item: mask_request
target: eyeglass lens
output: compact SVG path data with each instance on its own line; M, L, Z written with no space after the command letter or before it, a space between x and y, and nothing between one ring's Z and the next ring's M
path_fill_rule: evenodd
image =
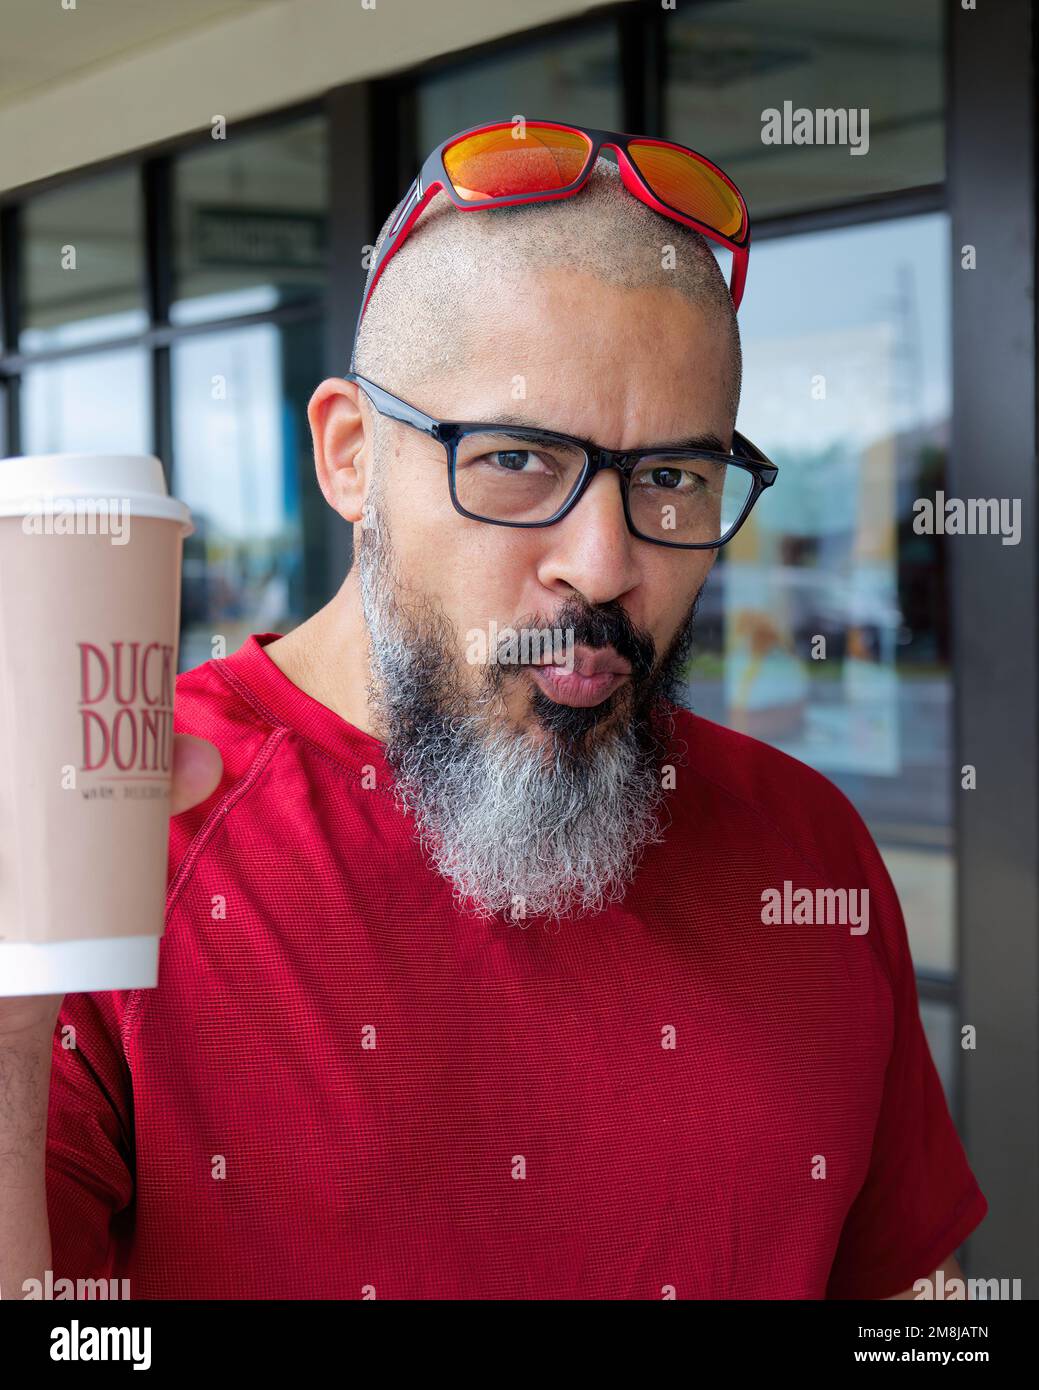
M520 434L485 432L464 435L457 441L454 478L456 499L463 509L484 520L532 524L548 520L564 506L579 485L586 461L585 450L560 442L535 441ZM713 457L660 454L641 459L629 479L628 506L634 529L645 538L676 544L708 544L722 540L737 522L754 487L752 475L740 467L722 463Z

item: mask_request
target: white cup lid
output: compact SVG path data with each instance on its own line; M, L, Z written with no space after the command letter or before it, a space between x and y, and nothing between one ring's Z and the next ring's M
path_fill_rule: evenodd
M18 516L36 512L49 505L60 506L66 501L73 503L125 504L131 516L150 517L180 522L185 537L194 531L188 506L169 495L161 462L155 456L90 453L65 453L0 459L0 516Z

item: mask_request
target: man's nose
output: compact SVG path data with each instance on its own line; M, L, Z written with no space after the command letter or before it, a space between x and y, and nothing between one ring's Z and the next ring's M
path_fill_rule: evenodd
M641 576L638 550L643 544L628 529L624 513L620 475L615 468L607 468L596 476L576 506L562 521L544 529L547 545L539 569L539 578L546 587L554 588L561 582L580 593L589 604L602 604L616 599L636 586Z

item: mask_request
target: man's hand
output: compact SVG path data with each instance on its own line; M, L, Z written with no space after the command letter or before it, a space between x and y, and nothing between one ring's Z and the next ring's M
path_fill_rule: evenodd
M0 998L0 1297L20 1297L24 1279L39 1278L52 1263L45 1184L45 1143L53 1037L63 995ZM222 757L215 746L202 738L175 734L171 790L171 814L179 814L211 796L222 774Z
M221 755L215 745L201 738L177 733L174 737L171 789L171 816L187 810L210 796L219 782L223 768ZM0 998L0 1044L6 1039L13 1041L15 1035L29 1035L42 1029L48 1043L59 1013L62 996L37 996Z
M199 737L178 733L174 738L171 792L171 815L175 815L192 807L210 796L219 782L222 772L222 758L215 745Z

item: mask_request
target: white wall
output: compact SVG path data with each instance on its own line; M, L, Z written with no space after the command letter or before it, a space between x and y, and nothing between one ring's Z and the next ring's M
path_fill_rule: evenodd
M69 76L56 85L0 107L0 191L185 133L208 128L214 115L237 119L316 96L333 86L405 67L435 55L463 48L589 9L588 0L374 0L374 9L361 8L371 0L281 0Z

